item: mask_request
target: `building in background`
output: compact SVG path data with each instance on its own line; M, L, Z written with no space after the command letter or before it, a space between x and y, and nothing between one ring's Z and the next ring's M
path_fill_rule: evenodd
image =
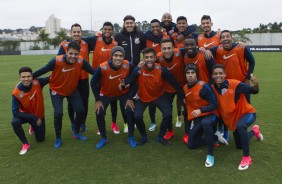
M47 21L46 22L46 33L50 34L49 37L49 38L53 38L57 35L55 34L60 31L61 27L61 20L57 18L56 18L54 14L51 14Z

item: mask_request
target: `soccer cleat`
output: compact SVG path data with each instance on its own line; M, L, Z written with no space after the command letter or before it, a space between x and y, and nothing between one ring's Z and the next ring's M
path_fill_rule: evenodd
M156 127L156 123L151 122L149 127L149 131L154 131Z
M86 141L87 139L88 138L78 133L74 133L76 134L73 134L73 138L76 139L78 139L82 141Z
M228 143L224 137L223 137L219 131L215 131L217 132L213 135L216 135L218 137L218 141L223 144L228 145Z
M29 129L29 133L30 135L34 134L34 130L32 126L30 125Z
M138 143L135 141L134 137L128 137L128 142L131 147L134 148L138 146Z
M62 144L62 140L60 139L56 139L54 145L55 148L60 148Z
M124 125L124 133L128 133L128 126L125 122Z
M243 156L240 164L238 168L240 170L244 170L248 169L248 167L252 164L252 160L250 156Z
M148 138L146 137L142 137L140 141L139 145L143 145L148 142Z
M120 132L118 127L116 123L113 122L112 125L112 130L114 134L119 134Z
M223 137L224 133L224 129L222 125L218 127L218 131L222 134Z
M255 137L256 135L257 140L262 141L263 141L263 136L260 132L259 127L258 125L254 125L252 129L252 132L253 130Z
M158 142L166 146L170 146L172 144L170 143L165 139L163 138L159 138L158 136L157 141Z
M229 134L229 131L228 130L224 130L223 135L223 136L227 142L228 141L230 140ZM221 133L221 135L222 135L222 134Z
M184 134L183 138L182 139L183 142L187 145L188 145L188 141L189 137L188 134Z
M105 138L102 138L96 145L97 150L98 149L101 148L107 144L108 142L109 141Z
M176 127L181 127L182 125L182 116L178 116L176 120L175 128Z
M30 144L22 144L22 148L20 152L18 153L21 155L27 154L26 153L30 148Z
M83 133L87 131L86 129L86 125L84 124L82 124L81 127L81 133Z
M97 135L100 135L100 131L98 129L97 131Z
M212 167L214 164L214 156L210 155L207 155L207 157L205 163L205 167Z
M170 140L172 136L173 137L175 135L173 130L168 130L164 137L165 140Z

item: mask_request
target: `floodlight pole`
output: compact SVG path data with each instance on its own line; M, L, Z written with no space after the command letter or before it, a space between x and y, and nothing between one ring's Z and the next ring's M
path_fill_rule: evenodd
M171 1L169 0L169 12L171 15Z
M90 7L91 21L91 31L93 31L92 20L92 0L88 0L90 1Z

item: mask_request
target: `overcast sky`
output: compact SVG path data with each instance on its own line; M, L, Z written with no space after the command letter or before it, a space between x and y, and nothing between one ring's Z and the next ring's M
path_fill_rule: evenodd
M1 4L0 29L6 29L29 28L32 26L41 27L45 27L45 22L51 14L55 14L55 17L61 19L61 27L69 29L73 23L79 23L84 30L91 30L91 11L92 13L92 29L95 30L99 29L104 21L110 21L114 23L121 23L125 15L130 14L136 18L136 22L145 20L149 22L154 18L160 19L163 13L171 11L174 22L177 17L182 15L187 17L189 24L199 24L201 17L205 14L211 16L213 23L213 29L217 30L218 28L222 29L236 30L244 28L253 28L258 27L260 23L266 24L276 22L282 22L282 0L269 0L265 1L259 0L238 0L234 1L222 0L160 0L76 0L50 0L46 1L38 0L1 0Z

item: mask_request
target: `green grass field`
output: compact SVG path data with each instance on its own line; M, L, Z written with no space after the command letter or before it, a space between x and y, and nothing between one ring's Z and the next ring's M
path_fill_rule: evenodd
M185 128L175 128L176 135L172 140L173 146L165 147L155 141L159 128L154 132L148 132L149 140L148 144L132 149L127 143L127 134L114 135L110 129L110 112L107 121L107 131L109 144L98 151L95 146L100 137L96 135L97 127L94 115L94 98L90 93L90 104L87 122L88 131L84 134L90 139L85 143L71 138L70 125L65 105L62 131L63 145L61 149L52 148L55 137L53 122L53 110L48 92L48 86L44 88L46 116L46 142L37 144L33 136L28 135L28 124L24 125L28 139L32 147L26 155L20 156L18 153L21 147L21 143L14 133L10 122L12 118L11 109L11 93L18 81L18 67L29 65L36 70L47 63L53 56L49 55L35 56L0 56L0 69L1 100L0 111L1 115L0 132L0 184L21 183L119 183L235 183L280 183L282 179L281 173L282 167L279 161L282 157L282 151L281 147L282 139L281 132L282 128L281 119L282 79L281 75L282 63L282 53L253 53L256 59L255 76L260 80L260 93L252 98L252 103L257 111L257 122L260 126L264 137L264 142L259 142L253 139L250 145L250 150L253 160L253 164L247 171L238 171L237 167L241 159L242 151L235 148L233 139L231 135L230 145L215 148L215 165L211 168L205 168L204 163L206 155L206 147L195 150L188 150L181 140ZM121 115L118 113L118 124L122 127ZM135 137L139 140L139 132L135 130ZM148 112L144 118L149 125ZM160 123L160 116L158 112L156 121Z

